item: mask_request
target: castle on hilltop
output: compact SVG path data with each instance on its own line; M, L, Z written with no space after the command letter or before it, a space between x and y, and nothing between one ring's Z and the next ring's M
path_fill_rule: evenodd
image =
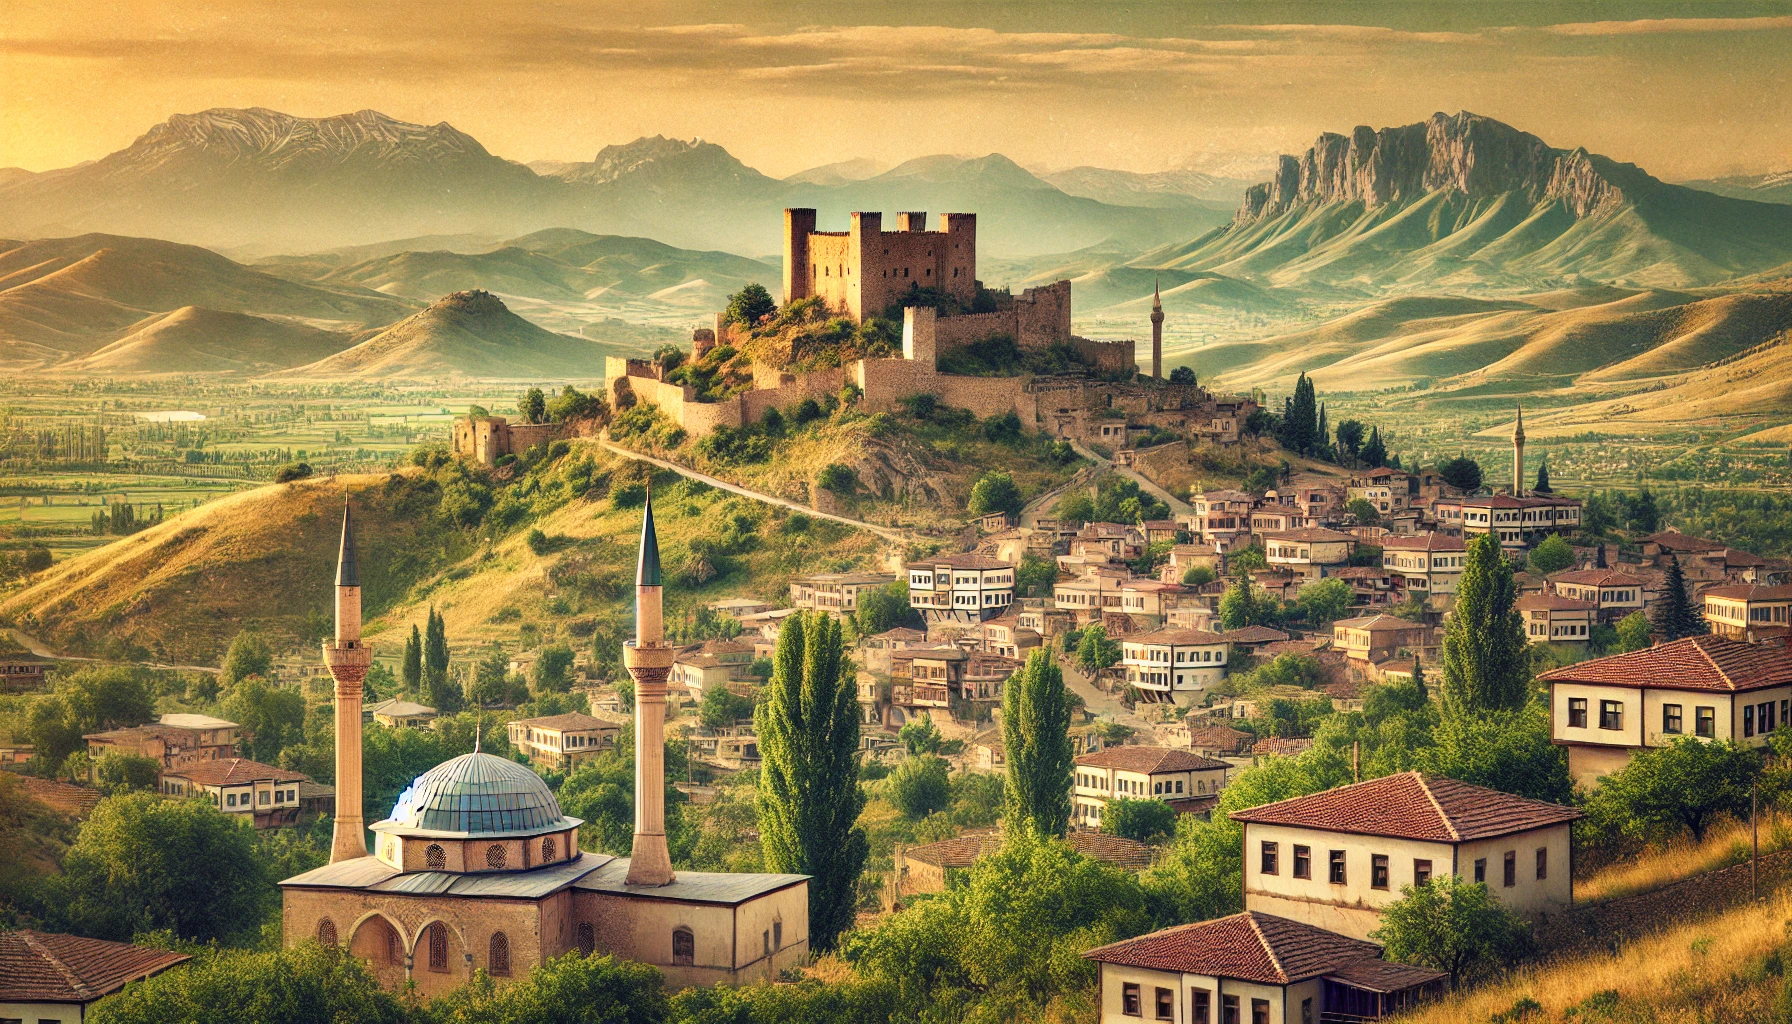
M865 357L836 367L800 372L754 363L752 388L718 401L703 401L690 385L668 381L660 362L608 356L604 383L613 409L649 402L689 434L700 435L724 426L739 430L807 399L825 402L851 384L866 412L895 411L903 399L924 394L984 418L1013 412L1028 429L1120 448L1163 429L1222 444L1235 443L1255 404L1251 398L1213 395L1192 382L1172 382L1161 375L1162 309L1154 302L1152 362L1148 374L1140 374L1134 341L1092 341L1072 331L1072 283L1067 279L1013 293L984 289L976 277L976 215L943 214L939 231L927 231L925 212L901 212L896 232L884 232L881 213L854 212L848 232L816 232L816 210L786 209L783 282L785 303L817 299L833 312L859 322L902 309L902 351L900 357ZM956 355L973 346L1006 340L1020 356L1049 352L1074 369L1064 373L987 376L952 372ZM751 331L717 314L714 325L693 332L695 359L721 346L744 350Z

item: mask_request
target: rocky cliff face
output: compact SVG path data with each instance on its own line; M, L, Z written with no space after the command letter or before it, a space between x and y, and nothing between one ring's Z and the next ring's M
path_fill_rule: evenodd
M1562 151L1549 146L1538 138L1491 119L1465 112L1450 116L1439 112L1424 122L1376 131L1361 125L1348 135L1324 133L1302 157L1282 156L1274 180L1248 188L1234 220L1247 224L1282 214L1297 206L1360 201L1369 209L1408 202L1441 189L1480 199L1515 192L1533 203L1560 198L1578 218L1623 204L1627 200L1618 186L1601 174L1585 150Z

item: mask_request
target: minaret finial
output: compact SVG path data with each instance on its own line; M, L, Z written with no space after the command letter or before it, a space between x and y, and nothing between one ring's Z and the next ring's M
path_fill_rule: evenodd
M336 587L361 587L352 522L351 506L345 493L343 521L339 554L339 562L336 583Z
M662 577L660 559L652 507L651 484L649 484L646 501L639 549L637 571L637 586L662 586Z
M1160 287L1158 279L1154 275L1154 294L1153 309L1161 309L1161 302Z

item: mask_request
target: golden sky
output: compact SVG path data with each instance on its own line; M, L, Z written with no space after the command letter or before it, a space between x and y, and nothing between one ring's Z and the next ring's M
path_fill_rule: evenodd
M994 3L700 2L399 1L6 0L0 22L0 165L42 170L104 156L171 114L224 106L262 106L311 117L372 108L411 122L447 121L510 159L588 160L601 146L653 134L710 139L774 176L857 156L892 163L929 153L1002 153L1037 169L1092 164L1142 171L1182 166L1255 175L1275 153L1303 150L1319 132L1405 123L1459 108L1502 119L1561 147L1582 146L1674 179L1792 168L1792 4L1695 0L1656 3L1310 2L1219 0Z

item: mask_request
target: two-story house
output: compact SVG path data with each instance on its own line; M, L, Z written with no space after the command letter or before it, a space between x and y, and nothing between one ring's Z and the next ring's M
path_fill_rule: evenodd
M1173 702L1187 706L1199 703L1208 688L1221 682L1226 677L1230 642L1219 634L1193 629L1169 628L1127 635L1122 640L1122 667L1128 684L1137 689L1144 700L1150 702Z
M1573 904L1569 824L1582 816L1578 810L1423 773L1406 772L1230 813L1229 818L1243 827L1245 910L1273 914L1361 939L1378 929L1382 910L1402 897L1402 889L1445 874L1484 884L1508 908L1531 917L1563 911Z
M1238 547L1249 546L1251 534L1251 515L1256 498L1247 492L1227 489L1207 492L1192 496L1190 502L1193 510L1180 518L1193 539L1212 546L1221 554Z
M856 612L859 595L866 591L884 588L896 580L894 574L862 572L835 572L815 574L798 578L789 583L792 606L800 610L824 611L837 616L851 616Z
M201 761L235 758L240 725L201 714L164 714L154 724L110 730L84 736L89 756L96 761L108 751L154 759L166 769Z
M1752 639L1760 636L1783 635L1792 630L1792 585L1777 585L1735 584L1711 587L1703 592L1704 618L1715 634L1742 639Z
M1462 574L1466 555L1466 543L1462 537L1438 532L1431 532L1405 536L1388 536L1382 540L1382 567L1396 577L1400 590L1427 598L1436 594L1446 600L1453 597Z
M616 721L576 712L512 721L507 724L507 734L512 747L536 764L553 770L566 771L615 747L621 732L621 724Z
M165 795L186 797L204 794L223 813L249 818L256 829L274 828L297 823L300 811L300 786L311 782L304 774L241 758L226 758L191 761L180 766L162 771L159 776L159 791Z
M1506 552L1520 552L1552 534L1573 532L1579 528L1581 517L1581 502L1577 499L1561 497L1514 497L1507 494L1467 498L1440 498L1433 505L1434 514L1442 525L1457 528L1465 537L1493 534Z
M1627 572L1596 568L1583 570L1565 570L1550 574L1547 578L1548 588L1557 595L1594 604L1597 622L1610 624L1646 607L1647 599L1647 584L1642 578Z
M1130 582L1127 578L1114 574L1099 573L1068 580L1059 580L1054 585L1053 602L1057 610L1070 613L1078 626L1101 622L1104 613L1121 611L1121 589Z
M1185 601L1194 602L1199 598L1191 589L1179 584L1143 578L1120 581L1119 592L1119 612L1132 617L1134 624L1147 628L1152 628L1163 624L1171 612L1182 606Z
M1182 813L1199 813L1211 809L1225 783L1229 766L1224 762L1203 757L1190 750L1149 746L1113 746L1074 758L1072 826L1098 829L1107 803L1116 798L1164 800Z
M1309 581L1328 575L1330 570L1347 566L1356 546L1356 538L1348 534L1319 527L1308 527L1303 529L1263 535L1265 557L1269 566L1286 568Z
M1582 644L1589 643L1598 608L1596 603L1548 593L1527 595L1518 599L1514 606L1522 619L1527 640L1534 643L1553 643Z
M1568 748L1570 774L1578 784L1594 788L1602 777L1621 769L1638 750L1664 746L1685 737L1764 748L1776 726L1786 721L1792 694L1792 652L1779 645L1754 644L1717 635L1692 637L1556 669L1538 676L1550 686L1552 740Z
M1409 648L1422 646L1429 635L1427 626L1384 613L1335 621L1333 625L1333 648L1340 651L1347 657L1360 662L1379 663L1395 656L1401 647Z
M1014 564L974 553L936 556L907 565L910 603L929 623L974 623L1003 615L1014 602Z
M675 656L669 678L671 684L686 688L694 699L700 700L709 688L747 679L756 654L755 644L743 640L709 640L682 650Z

